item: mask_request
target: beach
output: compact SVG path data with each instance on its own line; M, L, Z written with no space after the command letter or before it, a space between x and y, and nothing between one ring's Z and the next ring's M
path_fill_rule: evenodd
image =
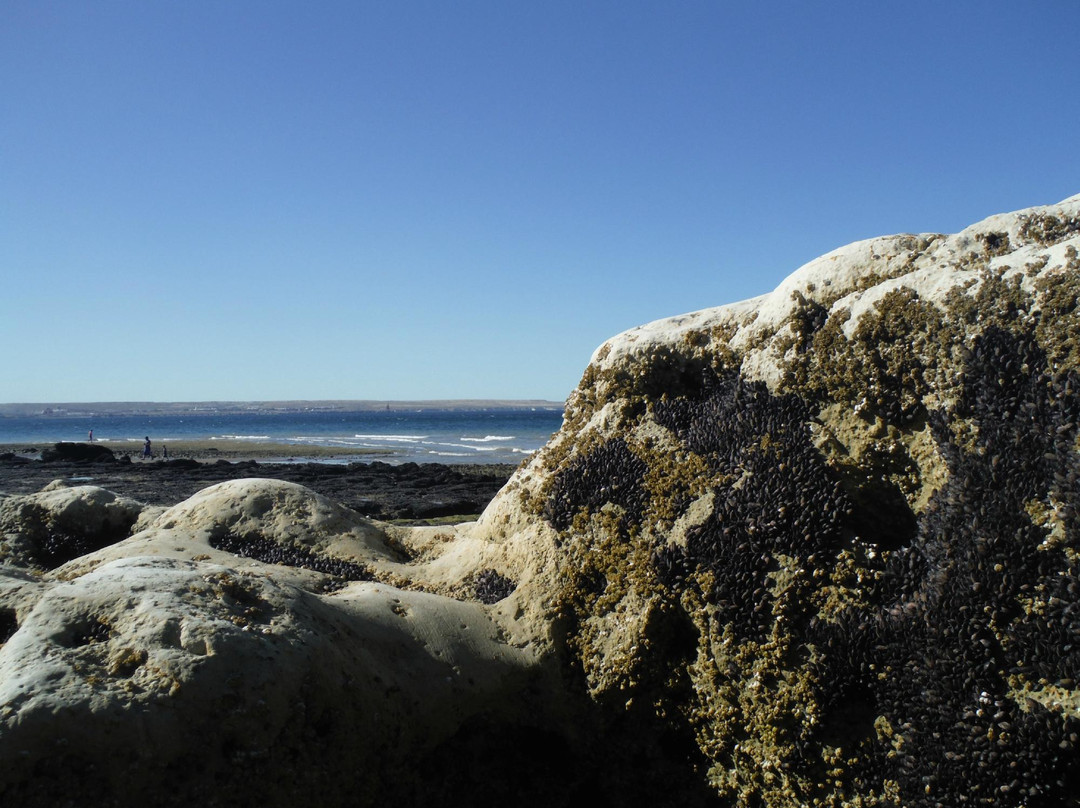
M113 451L113 459L93 462L65 459L46 462L38 458L54 444L0 444L0 494L30 494L59 479L70 485L95 485L148 504L171 506L212 485L228 480L257 477L297 482L370 518L409 523L466 521L477 516L508 479L516 466L505 464L386 463L379 459L386 453L354 447L329 447L243 440L182 440L152 445L155 457L142 460L140 444L104 441L92 444ZM168 449L168 459L163 458L163 447Z
M302 461L325 462L361 460L369 460L388 457L388 453L377 449L348 446L327 446L244 439L190 439L152 442L153 459L162 459L166 448L170 459L188 458L203 461L222 459L233 461L254 460L268 462L293 462ZM107 447L118 456L127 456L134 460L141 460L142 446L128 441L107 441L95 441L95 445ZM15 450L0 444L0 453Z
M63 407L46 407L36 414L0 411L0 445L13 451L50 445L58 441L86 442L92 432L94 442L137 460L142 452L145 436L149 436L155 456L162 456L165 447L172 458L284 461L308 460L343 464L359 459L381 459L393 463L517 463L543 446L561 425L562 408L502 407L339 410L326 407L298 410L279 410L252 403L251 409L236 411L205 411L188 404L186 410L161 409L144 412L141 406L96 405L93 415Z

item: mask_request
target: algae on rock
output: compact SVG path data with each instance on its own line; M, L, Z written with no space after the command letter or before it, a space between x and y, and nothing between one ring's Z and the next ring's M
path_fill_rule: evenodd
M566 648L594 698L613 711L648 704L676 730L692 737L699 756L686 764L709 782L717 796L741 806L864 806L1065 804L1080 766L1073 685L1080 671L1077 493L1080 402L1078 342L1080 203L1079 197L1049 208L993 217L955 236L902 236L850 245L804 267L769 297L642 326L610 340L598 350L571 402L563 432L532 464L539 470L528 493L561 548L556 604Z

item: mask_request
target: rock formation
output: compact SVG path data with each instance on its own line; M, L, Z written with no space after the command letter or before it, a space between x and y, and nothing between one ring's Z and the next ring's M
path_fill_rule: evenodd
M104 446L90 443L80 443L60 442L42 451L41 456L42 461L47 463L56 462L71 462L90 463L113 462L117 459L112 450Z
M601 345L568 403L561 433L517 472L475 524L409 530L373 522L293 484L259 479L221 483L166 511L119 500L101 489L62 488L0 501L0 797L41 806L86 793L113 804L350 805L512 801L525 805L616 804L634 797L662 804L758 806L1067 806L1080 788L1080 591L1077 498L1080 473L1080 195L1059 204L991 217L955 235L901 235L851 244L800 268L769 296L641 326Z

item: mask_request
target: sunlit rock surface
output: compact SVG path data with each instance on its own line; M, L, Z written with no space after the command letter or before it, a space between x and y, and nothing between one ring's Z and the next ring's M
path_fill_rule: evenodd
M1080 659L1077 536L1080 297L1080 196L1057 205L991 217L955 235L900 235L851 244L799 268L775 292L751 301L652 323L617 336L599 348L569 404L563 429L486 511L479 526L494 540L523 548L507 558L509 575L538 581L528 601L557 616L555 644L612 727L665 732L694 748L685 765L725 803L743 806L856 805L1072 805L1080 785L1077 747Z
M367 520L300 486L262 479L218 484L167 510L145 507L97 488L64 488L0 500L0 795L5 804L345 805L424 804L612 805L644 799L657 804L763 806L1073 806L1080 783L1080 583L1077 573L1080 388L1080 196L1060 204L991 217L956 235L901 235L852 244L801 267L769 296L641 326L601 345L569 401L563 430L517 473L476 523L450 528L399 528Z
M542 730L542 719L527 718L528 690L539 686L535 653L508 644L475 598L439 596L398 575L409 550L388 545L386 535L366 520L299 486L265 479L219 484L166 511L148 509L148 520L128 538L53 568L9 563L0 574L0 751L4 804L57 805L76 795L86 804L213 804L246 805L369 804L381 793L407 799L414 789L412 767L460 734L466 722L493 722L498 734L522 723ZM116 503L101 488L55 488L46 494L0 502L5 542L37 560L27 509L49 526L79 508L96 524Z

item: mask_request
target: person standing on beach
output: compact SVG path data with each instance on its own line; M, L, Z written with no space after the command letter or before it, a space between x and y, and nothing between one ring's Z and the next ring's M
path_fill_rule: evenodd
M148 436L146 436L143 449L142 458L152 458L151 442Z
M88 433L88 442L91 443L93 442L93 432L92 428L91 428Z

